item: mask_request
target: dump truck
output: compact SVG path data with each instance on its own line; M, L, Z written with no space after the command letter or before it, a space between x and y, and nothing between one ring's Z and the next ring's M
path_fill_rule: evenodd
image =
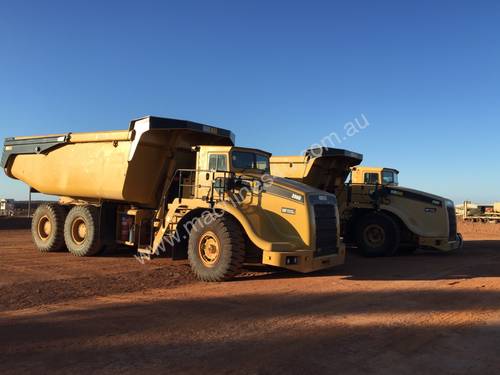
M398 170L391 168L360 166L364 155L347 150L323 147L307 150L302 156L271 156L271 174L301 182L337 195L341 224L341 235L346 245L357 246L366 256L375 256L392 255L399 251L411 252L419 247L431 248L443 251L449 251L462 247L462 237L457 231L454 203L449 199L417 190L399 186L398 181Z
M140 258L156 255L163 251L175 259L189 259L192 270L199 279L209 281L227 280L237 274L244 262L270 265L305 273L343 264L346 249L341 241L336 200L334 195L304 184L269 175L269 153L256 149L237 147L234 143L234 134L227 130L189 121L150 116L131 121L128 130L6 138L1 162L7 176L23 181L35 192L59 196L59 202L44 204L37 208L32 220L33 241L41 252L49 252L65 249L77 256L97 255L107 246L123 245L136 248Z

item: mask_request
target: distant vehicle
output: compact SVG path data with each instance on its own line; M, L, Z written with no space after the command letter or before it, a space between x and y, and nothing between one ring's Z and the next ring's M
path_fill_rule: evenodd
M13 216L15 207L14 204L14 200L12 199L0 199L0 216Z
M500 202L496 202L491 204L476 204L469 201L465 201L462 205L457 206L457 216L463 220L469 222L497 223L500 223Z

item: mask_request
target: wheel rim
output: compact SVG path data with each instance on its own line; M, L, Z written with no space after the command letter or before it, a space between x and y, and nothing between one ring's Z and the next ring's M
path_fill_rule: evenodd
M81 244L84 242L87 235L87 227L85 221L81 218L76 218L72 223L71 229L71 233L72 239L76 244Z
M363 232L364 239L366 243L373 247L379 247L383 245L385 241L385 232L383 228L379 225L375 224L371 224L366 227Z
M212 267L216 264L219 259L221 251L220 243L216 235L212 232L208 231L201 236L198 245L198 252L201 260L203 264L207 267Z
M44 215L38 222L37 229L38 237L44 241L47 241L49 238L52 232L52 224L48 216Z

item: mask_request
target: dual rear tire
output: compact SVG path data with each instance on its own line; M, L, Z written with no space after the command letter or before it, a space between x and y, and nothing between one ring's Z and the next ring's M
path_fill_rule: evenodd
M32 221L32 234L33 240L37 248L42 252L53 252L60 251L66 248L74 255L79 256L91 256L96 254L101 250L102 246L99 233L99 212L97 208L93 206L73 206L68 212L66 207L56 204L42 204L37 209L34 214Z

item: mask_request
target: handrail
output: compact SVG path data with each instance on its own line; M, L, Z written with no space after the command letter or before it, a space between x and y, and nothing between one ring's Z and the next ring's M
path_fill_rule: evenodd
M209 196L208 201L213 204L215 202L215 198L214 194L216 190L218 191L220 200L224 201L226 198L226 194L229 190L233 191L236 185L233 184L231 189L228 189L228 185L226 181L237 178L242 181L252 181L259 180L254 177L248 176L243 177L243 176L236 177L236 173L231 171L221 170L201 170L180 168L175 171L171 181L174 181L178 173L179 176L179 183L177 197L181 204L184 191L184 187L195 187L197 186L209 189L208 196ZM191 176L195 173L212 173L211 184L209 185L203 185L183 183L183 176ZM215 186L218 180L223 180L221 186ZM222 174L222 176L216 176L216 174ZM222 193L218 190L222 188Z

